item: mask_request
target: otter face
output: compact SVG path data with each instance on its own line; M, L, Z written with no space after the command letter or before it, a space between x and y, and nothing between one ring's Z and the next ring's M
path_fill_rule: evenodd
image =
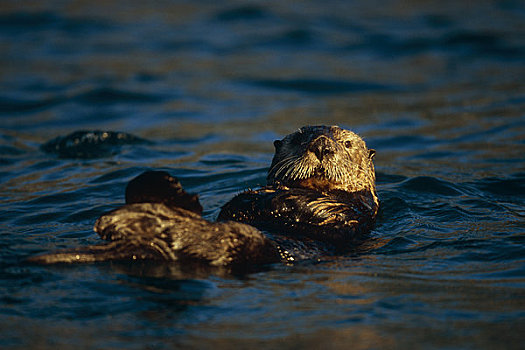
M373 190L375 186L375 175L374 166L372 161L375 151L369 150L361 137L354 133L336 126L306 126L282 139L274 142L275 148L275 154L267 177L268 185L281 186L292 188L297 187L314 189L319 191L342 190L350 192L365 190Z

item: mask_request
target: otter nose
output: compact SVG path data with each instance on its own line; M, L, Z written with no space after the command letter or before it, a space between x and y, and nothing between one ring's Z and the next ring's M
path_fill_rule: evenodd
M325 157L329 155L334 154L334 151L333 146L331 142L327 137L322 135L315 139L310 145L308 149L313 153L314 153L319 160L320 161L322 161Z

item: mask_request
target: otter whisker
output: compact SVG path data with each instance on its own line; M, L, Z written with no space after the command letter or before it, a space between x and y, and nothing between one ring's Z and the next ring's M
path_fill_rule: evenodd
M282 167L282 164L287 161L287 158L282 160L272 165L268 172L268 176L274 176L278 175L278 170L279 172Z
M297 159L293 158L289 159L289 161L282 167L278 173L279 174L283 172L284 172L283 178L287 178L290 176L290 172L293 172L296 167L296 163Z
M285 178L289 178L293 180L297 179L298 178L297 174L297 170L298 166L295 164L299 161L297 159L292 162L292 166L288 168L285 174L284 175Z
M287 168L289 168L293 163L296 158L295 156L292 156L285 158L276 164L276 166L271 169L273 169L277 168L275 175L278 175Z
M303 179L307 178L313 175L314 169L311 165L311 163L307 160L303 158L295 164L294 165L292 180Z
M269 169L269 173L268 177L271 178L275 178L279 177L282 172L288 169L293 168L293 161L295 158L294 156L290 156L281 160L272 166L270 170Z

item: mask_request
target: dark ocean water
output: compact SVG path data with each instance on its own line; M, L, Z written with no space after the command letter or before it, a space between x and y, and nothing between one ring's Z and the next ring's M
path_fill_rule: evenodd
M0 21L0 347L18 349L117 348L136 349L207 348L356 349L413 348L436 349L520 349L525 342L525 5L521 1L228 1L158 1L1 1ZM320 261L308 261L241 276L168 265L110 263L90 265L41 267L25 264L23 259L37 253L101 242L91 227L100 214L122 204L125 184L145 169L163 169L179 177L187 190L199 193L207 219L214 220L222 205L243 189L263 185L273 151L272 141L306 124L337 124L358 132L376 152L378 190L382 205L380 217L368 240L351 254ZM79 130L122 130L149 141L110 147L85 156L59 155L42 151L40 146L49 140Z

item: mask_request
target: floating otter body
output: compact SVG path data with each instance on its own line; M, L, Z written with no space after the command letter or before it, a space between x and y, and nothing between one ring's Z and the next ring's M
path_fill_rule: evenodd
M275 153L267 178L267 186L255 191L247 191L238 195L225 205L219 215L218 220L234 220L252 225L257 227L303 240L312 240L331 245L330 249L338 251L345 250L363 234L369 231L373 225L379 208L379 202L375 188L375 172L373 162L375 151L367 148L365 143L356 133L334 126L307 126L275 142Z
M213 223L201 218L202 209L197 196L185 192L177 179L162 171L149 171L140 175L129 183L126 189L126 205L102 215L95 224L94 229L101 237L111 243L61 251L29 258L30 262L47 264L60 263L91 262L114 260L155 260L200 263L221 267L242 267L248 264L261 264L279 261L280 257L277 246L254 227L236 222Z
M178 181L164 172L146 172L130 182L126 190L126 205L103 215L97 221L94 229L104 239L109 240L110 244L91 246L34 257L30 261L42 263L77 262L136 259L152 259L170 261L196 261L215 266L241 267L246 265L271 263L283 260L295 260L302 257L315 257L347 249L372 227L379 205L375 187L375 175L373 162L374 150L369 150L362 139L353 132L334 126L307 126L275 142L276 151L268 175L268 185L256 191L247 191L236 196L222 208L216 224L201 218L202 209L196 195L186 193ZM269 237L254 227L271 231Z

